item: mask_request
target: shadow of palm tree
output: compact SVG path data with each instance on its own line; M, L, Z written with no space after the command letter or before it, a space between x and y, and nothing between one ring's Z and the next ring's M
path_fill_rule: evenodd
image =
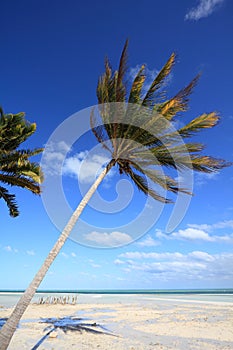
M31 350L36 350L53 331L57 329L61 329L65 334L68 331L76 331L80 333L84 332L83 331L92 333L97 334L103 334L118 337L118 336L110 332L108 329L101 325L96 323L97 322L89 323L85 323L82 318L81 318L69 316L68 317L56 318L51 318L41 319L41 321L39 322L45 323L49 323L50 325L43 330L48 332L43 336Z
M0 318L0 329L1 329L7 320L9 318Z

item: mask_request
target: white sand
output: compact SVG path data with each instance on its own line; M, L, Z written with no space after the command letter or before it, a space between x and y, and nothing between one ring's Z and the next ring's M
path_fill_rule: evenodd
M14 336L8 350L31 349L45 333L44 328L49 325L38 322L40 318L53 317L75 316L85 318L84 322L95 322L104 326L119 337L114 337L109 335L73 332L69 331L65 334L60 329L55 332L40 345L39 349L48 349L52 350L73 349L90 350L94 349L109 350L137 350L168 349L208 349L212 350L227 349L233 349L233 305L224 303L191 303L179 301L169 302L158 302L154 301L140 302L130 302L107 304L102 303L90 304L64 305L40 305L34 304L30 305L23 317L19 327ZM0 309L0 318L9 316L11 309Z

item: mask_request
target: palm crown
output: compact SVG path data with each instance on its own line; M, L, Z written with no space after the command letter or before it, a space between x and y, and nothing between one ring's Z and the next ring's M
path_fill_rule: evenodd
M110 167L117 164L120 173L124 173L131 178L138 188L143 192L162 202L172 202L154 190L154 184L158 185L168 191L175 193L181 192L190 193L185 189L180 187L176 180L159 169L158 165L168 168L187 168L202 172L214 172L228 165L224 160L202 155L203 143L183 142L202 129L211 128L217 124L220 116L215 112L202 114L177 130L175 130L172 123L178 113L186 111L188 107L189 96L198 80L199 75L194 78L188 85L177 93L174 97L167 99L164 89L164 84L173 67L176 57L173 52L156 77L147 91L143 92L146 78L144 65L142 65L133 81L130 91L127 93L125 78L126 74L127 54L128 41L126 41L120 60L119 69L113 73L108 60L105 60L105 72L99 79L97 87L97 95L99 106L100 123L97 116L92 113L91 118L92 131L102 146L110 152L112 159Z
M36 162L30 162L29 157L42 153L43 149L37 149L33 150L25 149L18 149L21 143L25 141L28 137L34 133L36 129L36 124L34 123L30 124L24 120L24 113L12 114L4 114L2 109L0 107L0 182L7 185L16 186L27 189L36 194L40 194L40 184L42 179L42 175L40 167ZM0 186L0 198L4 199L9 209L9 213L13 218L19 215L18 205L17 205L14 194L10 194L7 188Z

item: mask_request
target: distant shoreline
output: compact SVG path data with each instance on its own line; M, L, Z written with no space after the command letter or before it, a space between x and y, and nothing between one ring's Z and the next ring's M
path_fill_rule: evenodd
M42 294L47 293L58 293L65 294L63 293L71 294L69 293L88 294L233 294L233 288L220 288L218 289L157 289L151 290L145 289L131 289L117 290L113 289L113 290L109 289L91 290L63 290L59 289L57 290L53 289L45 290L39 290L36 292L37 294L42 293ZM5 289L1 289L0 294L5 293L22 293L25 291L21 289L17 290Z
M207 289L205 290L96 290L55 290L51 291L45 290L36 292L32 300L32 303L38 303L41 298L45 300L47 299L67 297L69 300L73 295L77 301L77 303L86 304L100 303L109 304L121 302L135 302L146 303L150 302L154 303L173 302L175 301L180 303L182 301L186 303L190 302L211 303L224 303L233 304L233 289L214 289L216 290ZM13 307L18 301L23 293L22 289L21 291L0 291L0 307Z

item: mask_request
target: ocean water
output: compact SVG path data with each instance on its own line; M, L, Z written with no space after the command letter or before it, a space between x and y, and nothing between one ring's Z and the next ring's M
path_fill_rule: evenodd
M73 296L77 295L77 303L81 304L90 303L96 304L99 303L103 304L122 303L141 303L152 302L156 303L167 302L189 302L212 303L229 303L233 304L233 289L201 289L199 290L196 289L192 290L81 290L77 291L73 290L55 290L51 291L47 290L37 292L31 302L38 302L40 298L53 297L59 297L71 295ZM23 291L0 290L0 307L6 308L7 307L13 307L17 302L23 293Z

